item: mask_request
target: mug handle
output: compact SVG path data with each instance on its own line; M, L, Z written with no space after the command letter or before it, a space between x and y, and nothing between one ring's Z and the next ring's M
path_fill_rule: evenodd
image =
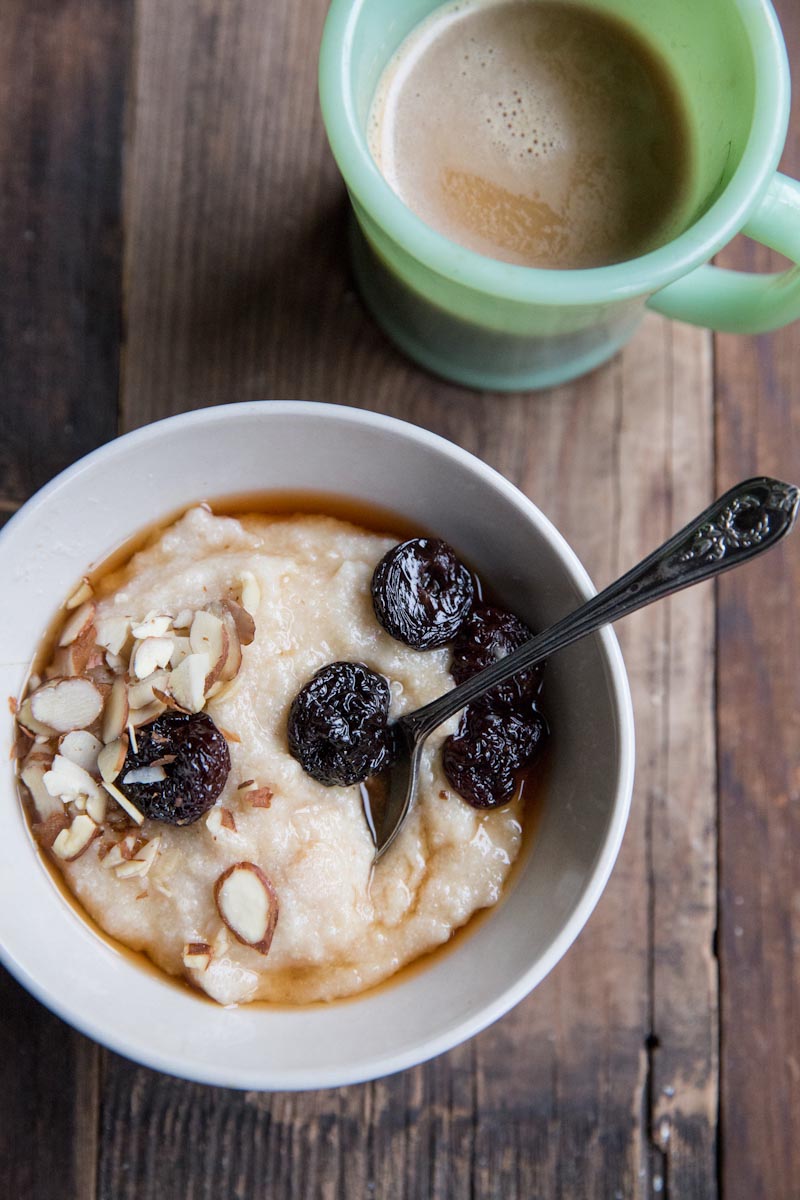
M778 329L800 318L800 265L775 273L752 274L704 265L654 294L647 303L649 307L668 317L722 332L760 334ZM742 230L744 234L800 264L800 187L800 183L777 172L757 209Z

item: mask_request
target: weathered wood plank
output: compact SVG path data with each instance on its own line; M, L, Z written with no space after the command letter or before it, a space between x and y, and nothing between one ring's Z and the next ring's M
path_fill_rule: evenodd
M0 11L0 165L0 239L4 250L0 286L0 496L6 505L19 504L56 472L116 433L120 311L119 297L121 244L119 221L122 121L131 5L125 0L68 0L58 5L9 0Z
M123 105L131 6L123 0L66 0L58 5L7 0L0 8L0 238L3 265L0 276L0 518L4 521L42 482L116 432L121 252L119 209ZM95 1195L99 1051L46 1011L0 970L0 1172L4 1194L25 1200L91 1198Z
M721 1015L721 1161L724 1200L790 1200L800 1189L800 1022L797 1007L800 984L798 925L798 864L800 857L800 634L796 617L800 582L800 549L796 532L791 540L758 563L720 581L718 661L720 800L720 894L719 947L723 987ZM776 335L749 339L720 336L716 343L718 474L720 487L751 474L771 474L800 484L800 399L797 387L797 364L800 359L800 327L796 325ZM723 256L723 264L749 270L777 269L775 256L743 241ZM791 0L776 3L792 59L800 56L800 12ZM783 168L796 176L800 171L800 125L795 112Z

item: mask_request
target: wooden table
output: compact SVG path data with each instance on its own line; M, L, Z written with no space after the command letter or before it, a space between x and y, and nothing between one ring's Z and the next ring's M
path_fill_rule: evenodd
M759 563L630 618L619 630L637 711L638 771L631 820L614 877L576 946L528 1000L480 1037L424 1066L368 1085L308 1094L242 1094L184 1083L135 1066L71 1031L0 972L0 1193L16 1200L398 1200L675 1197L779 1200L800 1195L799 897L800 543L796 538ZM799 326L769 338L724 337L650 317L622 356L588 378L548 393L503 398L447 386L414 369L380 336L353 291L344 252L345 199L318 113L314 70L325 0L6 0L0 8L0 369L2 381L0 510L7 516L57 471L119 432L188 408L244 399L297 397L359 405L399 416L442 433L495 465L537 502L567 536L599 584L608 581L735 480L761 472L797 480L800 470ZM778 0L791 56L800 63L800 6ZM769 254L744 242L724 255L726 263L763 270ZM800 120L795 120L784 168L800 172Z

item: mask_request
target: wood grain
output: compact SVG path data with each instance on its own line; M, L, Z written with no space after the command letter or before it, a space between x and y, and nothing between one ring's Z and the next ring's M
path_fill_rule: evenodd
M4 400L0 413L0 510L13 509L56 472L116 433L120 318L121 231L120 222L121 133L131 5L124 0L66 0L56 6L43 0L7 0L0 12L0 142L0 236L4 250L0 286L0 383Z
M711 593L632 619L624 635L640 730L639 774L630 830L609 888L580 942L531 998L481 1037L426 1066L362 1087L298 1096L245 1096L193 1087L110 1058L105 1081L99 1195L122 1200L160 1196L419 1197L644 1196L674 1180L674 1195L713 1195L715 1186L716 991L711 946L714 923L714 779ZM713 434L709 336L651 318L623 357L589 379L541 396L479 396L429 378L398 355L375 328L352 291L344 251L345 195L325 145L315 97L315 50L325 5L271 12L252 0L233 8L140 0L134 134L126 163L126 350L121 404L126 427L195 406L245 398L295 396L361 405L427 426L477 453L522 486L564 530L598 580L609 580L707 502Z
M800 1190L800 890L800 634L797 617L800 582L800 538L794 537L755 565L720 580L718 687L720 742L719 864L720 868L719 941L722 985L722 1051L721 1134L723 1194L727 1200L791 1200ZM796 325L777 334L756 338L718 337L716 347L718 478L720 487L753 474L770 474L800 484L800 406L796 366L800 358L800 327ZM724 265L752 271L781 269L777 257L743 240L723 256ZM800 56L800 12L791 0L776 3L793 62ZM796 177L800 174L800 126L795 112L782 168Z
M115 433L117 416L121 254L119 210L124 79L127 65L130 7L124 0L62 0L61 4L7 0L0 8L0 240L2 251L0 281L0 519L5 519L33 490L66 465ZM99 1049L50 1014L0 969L0 1191L23 1200L92 1200L95 1194Z

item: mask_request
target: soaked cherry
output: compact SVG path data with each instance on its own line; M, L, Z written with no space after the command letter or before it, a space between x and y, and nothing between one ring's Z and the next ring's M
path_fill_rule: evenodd
M394 637L415 649L424 650L443 646L455 637L472 604L474 592L472 576L450 546L442 540L430 538L414 538L393 547L376 566L372 581L372 601L378 621Z
M231 766L228 745L223 735L206 713L189 714L167 711L150 723L136 730L137 751L130 745L116 785L145 816L174 825L189 825L196 821L213 806L224 787ZM149 783L126 782L126 776L132 771L149 766L160 766L164 774L163 780Z
M453 646L451 672L458 685L473 675L517 649L534 635L528 626L512 613L499 607L477 602L459 631ZM487 694L496 700L512 705L520 701L533 700L541 690L544 663L516 675Z
M447 738L443 746L442 757L445 775L458 793L471 805L478 808L495 808L509 802L515 791L517 771L532 762L546 737L547 727L544 718L532 704L510 707L485 696L474 702L464 711L457 733Z
M346 786L362 782L388 765L392 757L393 740L387 724L390 692L387 680L358 662L335 662L322 668L298 693L291 705L288 724L289 751L313 778L324 784Z

